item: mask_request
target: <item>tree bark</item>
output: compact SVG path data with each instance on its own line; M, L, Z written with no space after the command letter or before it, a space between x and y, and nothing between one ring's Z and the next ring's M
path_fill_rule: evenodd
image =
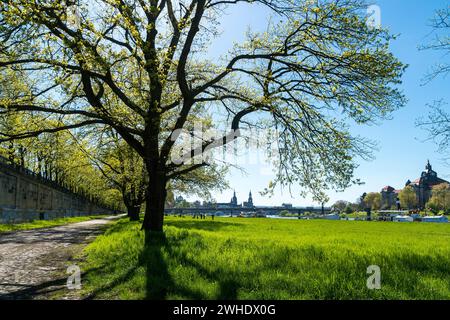
M124 187L122 190L123 201L127 209L128 215L130 219L130 221L139 221L140 219L140 215L139 217L141 207L143 200L142 198L139 198L139 195L137 195L133 192L128 191L128 193Z
M142 228L146 233L152 232L159 233L163 232L164 209L167 192L166 188L167 178L167 168L165 167L167 159L163 156L161 157L159 149L159 138L161 127L161 118L157 106L161 106L161 94L160 87L152 87L152 100L150 104L152 107L148 114L148 120L146 120L146 127L144 131L144 136L145 166L147 171L148 177L145 199L146 203L145 213Z
M128 216L131 222L132 221L139 221L140 219L140 215L139 217L141 206L139 205L135 205L131 204L133 205L127 205Z
M167 180L164 173L158 170L160 172L149 172L149 184L147 188L146 199L146 206L144 219L142 227L143 231L156 232L163 232L164 208L167 194L166 187L166 182Z

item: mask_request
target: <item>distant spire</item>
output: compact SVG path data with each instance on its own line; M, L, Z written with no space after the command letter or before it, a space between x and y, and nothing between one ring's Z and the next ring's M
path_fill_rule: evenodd
M231 204L233 205L237 205L237 199L235 190L234 190L232 199L231 200Z
M429 158L427 161L426 170L427 170L431 171L432 169L432 167L430 163Z
M253 202L251 190L250 190L249 194L248 203L249 206L253 206Z

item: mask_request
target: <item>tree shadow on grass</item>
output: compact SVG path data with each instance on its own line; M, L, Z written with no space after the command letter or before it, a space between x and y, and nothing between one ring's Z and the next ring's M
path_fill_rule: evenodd
M139 288L129 288L139 290L145 299L159 300L168 299L238 299L239 293L260 290L253 296L275 298L280 297L313 297L317 299L376 299L404 297L421 298L430 298L425 294L418 294L418 290L432 290L434 279L444 279L448 277L448 258L443 256L434 257L435 261L430 261L431 257L427 255L407 252L400 252L372 255L358 254L352 250L346 254L346 258L334 258L328 255L329 248L314 245L295 248L275 247L268 251L259 251L255 246L255 253L258 257L258 267L253 266L245 267L247 260L242 259L242 268L231 268L226 264L218 264L215 260L207 261L196 258L210 247L205 245L206 237L195 230L215 230L237 224L220 221L190 221L181 219L167 222L167 226L174 228L168 233L148 233L133 265L120 271L119 277L97 289L89 298L103 297L120 285L139 280ZM315 290L316 280L313 270L292 267L291 260L307 261L311 268L324 266L323 273L327 270L325 266L329 266L330 270L336 269L334 279L324 276L327 281L320 285L320 290ZM382 290L375 292L366 289L366 267L371 264L379 264L383 271ZM296 285L288 278L274 274L273 278L260 280L259 273L273 272L272 270L287 274L305 272L304 285ZM109 234L130 229L129 223L125 222L109 230ZM441 292L434 291L430 296L439 299L448 299L447 290ZM102 272L106 272L116 265L113 261L107 261ZM188 274L193 274L191 283L185 281ZM208 287L203 291L202 284ZM350 283L354 289L348 287Z
M97 288L86 297L86 299L93 299L100 298L120 285L130 281L137 275L138 270L145 270L145 299L160 300L166 299L169 297L179 297L182 299L207 299L211 297L200 290L193 289L188 286L177 283L170 273L168 263L173 260L182 261L182 268L194 268L201 277L209 282L213 282L218 284L218 299L236 299L237 293L238 283L234 281L230 275L225 272L211 272L195 261L188 258L186 253L179 250L185 240L185 237L201 237L199 234L191 233L175 237L168 237L163 233L150 232L145 234L145 243L143 249L134 265L120 272L119 276L105 284ZM182 221L167 221L166 225L184 230L188 229L214 231L231 226L237 226L240 224L220 221L190 220ZM104 234L111 235L115 233L119 233L129 228L129 221L119 221ZM110 266L106 261L104 267L107 271ZM199 239L199 244L203 240Z
M137 263L133 266L122 272L120 276L116 278L112 281L102 286L97 288L88 295L84 299L90 300L98 298L102 298L102 294L109 292L118 286L131 280L135 275L138 269L144 268L145 272L145 299L150 300L163 300L167 298L168 294L173 294L181 296L187 299L205 299L205 297L201 292L182 287L176 284L173 280L169 272L167 263L162 252L170 252L170 245L164 233L146 233L145 240L145 244L143 249L139 256Z
M153 285L149 282L147 286L147 295L149 299L163 299L169 293L189 299L199 299L238 300L238 292L242 289L247 290L253 276L265 270L278 270L287 274L293 270L284 267L289 265L289 255L297 253L297 250L285 249L276 253L272 252L260 253L262 264L250 274L244 275L236 271L232 271L225 266L216 266L210 268L199 262L185 251L179 249L186 238L180 237L166 239L164 236L164 250L167 260L181 261L183 267L195 270L199 277L208 282L217 284L217 293L213 296L202 294L196 296L186 288L181 288L171 280L167 283L165 288L160 292L154 291ZM431 277L435 279L445 279L450 274L444 256L440 264L430 263L430 257L414 253L410 254L380 256L378 260L387 261L388 265L400 266L410 270L401 274L385 271L385 282L386 290L397 284L402 284L401 288L395 288L398 296L402 296L418 298L423 298L427 296L415 291L426 288L427 283L421 283L427 279L412 276L419 270L424 277ZM346 272L342 271L342 279L333 280L330 285L324 284L322 295L316 298L320 299L338 299L346 294ZM278 280L271 285L284 296L294 295L292 290L298 290L299 296L309 296L312 292L312 286L307 288L297 288L288 281L283 283ZM326 263L326 248L313 247L300 251L305 258L320 264ZM362 291L357 290L346 298L350 299L354 298L365 299L369 298L382 299L386 294L391 295L387 290L376 294L370 290ZM360 283L363 288L366 284L366 267L369 263L366 258L355 254L352 258L356 265L361 266L362 274ZM448 299L448 294L434 291L432 295L434 299ZM147 270L147 279L152 279L154 269L150 264ZM201 242L201 235L194 233L188 233L186 237L198 237ZM349 271L353 270L352 265L348 265ZM343 288L335 288L341 284ZM313 285L315 280L311 279Z
M82 299L87 300L93 300L103 293L107 292L113 289L119 285L130 280L134 275L138 266L133 266L125 271L121 276L115 279L107 284L95 289L95 290L91 292L86 296Z
M176 284L168 271L168 266L163 254L164 251L171 253L170 244L164 233L146 233L145 246L140 258L140 264L145 266L146 270L146 299L153 300L163 300L167 298L168 294L174 294L185 297L188 299L204 299L206 298L201 292L189 289Z
M165 259L179 258L177 260L183 261L182 265L187 268L192 267L204 278L211 282L218 283L219 289L217 296L214 298L219 300L228 299L237 299L237 290L240 286L234 279L233 274L225 271L212 272L194 260L187 257L186 253L182 252L176 252L171 248L176 247L177 241L171 241L167 239L164 233L148 233L146 236L146 245L142 256L143 262L146 267L146 299L159 300L166 299L169 295L180 296L186 299L206 299L210 298L200 291L184 287L176 283L170 275L168 271L168 267ZM167 253L167 258L164 257L163 252Z

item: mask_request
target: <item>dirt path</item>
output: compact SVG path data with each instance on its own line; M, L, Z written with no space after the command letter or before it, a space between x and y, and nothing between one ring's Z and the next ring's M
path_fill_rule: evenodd
M77 253L89 242L102 232L107 224L118 217L114 216L56 227L43 229L38 229L0 234L0 299L45 299L54 292L65 288L69 274L66 274L67 267L77 262L70 259Z

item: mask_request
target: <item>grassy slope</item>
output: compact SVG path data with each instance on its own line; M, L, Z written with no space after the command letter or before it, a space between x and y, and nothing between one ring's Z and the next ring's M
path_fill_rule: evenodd
M344 299L450 299L450 224L400 223L314 220L306 221L287 221L271 219L239 219L193 220L189 218L167 218L165 236L154 239L145 247L144 234L139 231L140 224L121 220L85 249L86 262L82 269L84 290L94 298L131 299ZM381 290L367 290L367 267L374 264L381 266Z
M25 223L15 224L0 224L0 233L5 232L34 229L51 227L69 224L69 223L73 223L85 221L97 218L104 217L99 215L95 215L91 216L86 216L74 217L60 218L52 220L37 220Z

